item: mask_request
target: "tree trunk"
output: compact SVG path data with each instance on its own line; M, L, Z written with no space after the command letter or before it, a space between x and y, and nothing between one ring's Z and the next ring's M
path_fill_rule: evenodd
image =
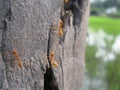
M85 45L87 29L87 23L89 12L89 1L87 0L31 0L0 0L0 38L1 53L0 60L0 90L81 90L84 74L84 66L85 68L84 59Z

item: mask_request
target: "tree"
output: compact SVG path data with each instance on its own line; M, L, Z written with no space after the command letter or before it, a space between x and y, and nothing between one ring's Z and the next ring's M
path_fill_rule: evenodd
M87 23L89 12L89 4L88 0L65 0L65 2L62 0L0 0L0 9L1 11L0 16L1 44L0 71L0 90L57 90L80 90L82 83L84 75L84 63L85 39L87 31Z

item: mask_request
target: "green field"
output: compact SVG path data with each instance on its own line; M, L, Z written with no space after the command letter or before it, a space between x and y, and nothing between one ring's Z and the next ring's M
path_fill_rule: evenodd
M93 29L94 31L98 31L98 30L102 29L109 34L115 35L115 36L120 34L120 18L118 19L117 17L116 19L107 17L94 16L90 16L89 21L89 27Z

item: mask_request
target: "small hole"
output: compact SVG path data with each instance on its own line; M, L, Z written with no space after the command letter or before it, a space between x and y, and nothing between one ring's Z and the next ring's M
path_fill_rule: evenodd
M47 69L45 74L44 75L44 90L59 90L58 87L58 85L55 78L53 73L52 68L48 68L50 69Z

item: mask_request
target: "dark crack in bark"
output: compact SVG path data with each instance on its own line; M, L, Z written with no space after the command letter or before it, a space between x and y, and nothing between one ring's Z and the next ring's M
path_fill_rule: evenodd
M59 90L58 87L58 83L56 81L56 76L55 78L54 73L52 67L50 63L49 57L50 49L51 42L50 41L51 38L50 37L51 33L50 35L51 31L50 29L48 39L48 41L47 54L47 58L50 65L49 66L51 67L48 68L47 66L46 73L44 75L44 90ZM52 26L51 25L51 27L52 27Z
M2 30L3 28L2 33L2 41L1 45L2 43L1 49L1 53L2 59L4 63L5 67L5 73L6 81L8 84L8 88L10 83L8 82L9 80L8 74L9 76L8 70L9 66L10 68L11 62L9 62L9 58L11 58L7 56L9 55L5 54L6 50L7 52L11 47L10 41L7 36L8 22L12 21L11 20L11 13L12 15L11 10L11 5L10 0L4 0L3 2L2 0L3 6L5 10L3 10L4 17L3 18L2 25L3 23L3 27ZM5 88L7 88L6 86ZM8 46L10 47L7 47Z
M81 30L80 26L82 21L82 16L86 9L84 6L86 6L83 4L87 4L85 2L87 1L79 0L69 0L69 2L65 4L64 5L65 12L71 11L73 16L73 20L72 24L73 22L74 32L74 37L73 50L74 51L77 37L77 32L78 34Z

